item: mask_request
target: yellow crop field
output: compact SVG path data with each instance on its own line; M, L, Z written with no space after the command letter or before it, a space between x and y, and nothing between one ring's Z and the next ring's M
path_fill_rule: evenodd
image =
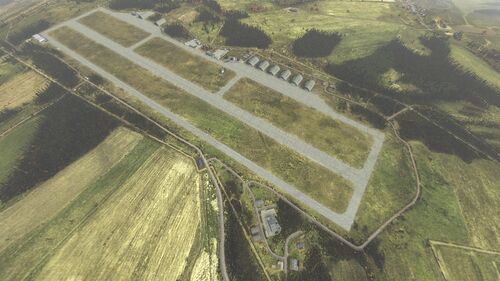
M212 238L211 244L212 244L211 248L213 252L209 253L205 250L201 252L199 256L196 260L194 267L191 274L190 281L215 281L219 280L218 277L218 267L217 244L217 240Z
M88 221L71 236L47 262L37 276L39 280L156 280L176 281L181 275L187 264L186 260L194 243L200 223L200 190L201 180L196 168L190 160L182 157L166 148L160 148L146 160L136 172L102 205L96 211Z
M47 80L33 71L30 71L17 75L4 84L0 85L0 110L7 108L14 108L23 104L30 102L35 96L38 90L42 89L43 87L47 85Z
M53 177L36 188L24 198L0 213L0 251L19 239L38 226L53 217L90 184L106 173L110 169L132 150L142 137L138 134L124 128L118 128L113 132L100 144L93 150L58 173Z

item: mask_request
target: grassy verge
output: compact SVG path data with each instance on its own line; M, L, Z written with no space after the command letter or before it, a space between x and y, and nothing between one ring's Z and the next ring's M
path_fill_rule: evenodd
M79 22L85 25L118 43L126 47L128 47L146 38L150 34L142 30L116 18L110 16L103 12L97 11L85 17L80 19Z
M51 34L61 42L100 66L123 81L127 83L189 121L199 128L209 133L214 137L284 180L294 185L302 191L321 203L335 211L342 212L347 206L353 190L350 182L333 173L269 138L240 122L203 101L186 93L131 62L125 58L85 37L81 34L68 28L62 28L55 31Z
M32 272L37 267L43 265L47 258L51 256L61 243L65 241L81 223L94 213L98 206L101 204L127 180L159 146L149 139L144 139L123 159L104 176L96 182L92 184L53 219L33 231L24 239L4 250L0 256L0 274L3 280L21 280Z
M0 138L0 185L4 182L11 173L26 148L31 142L34 138L37 130L39 121L38 118L34 118L23 124L15 129L4 136Z
M147 57L161 64L175 72L186 79L198 84L206 89L214 92L218 90L236 75L233 71L227 70L222 74L220 72L220 67L218 65L186 51L165 40L158 38L153 38L136 49L135 51L143 56Z
M234 103L257 116L265 119L277 126L285 130L298 136L307 142L337 158L357 168L362 168L370 151L370 148L372 143L370 137L354 128L344 124L277 92L263 86L249 79L242 79L224 95L224 98Z

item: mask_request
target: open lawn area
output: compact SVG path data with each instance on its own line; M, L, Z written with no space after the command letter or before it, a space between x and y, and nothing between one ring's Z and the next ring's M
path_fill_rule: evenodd
M195 240L200 223L200 187L201 179L192 161L175 153L172 149L160 148L147 159L138 170L133 173L97 210L59 249L48 261L37 276L37 280L61 280L71 277L83 276L93 280L132 280L130 279L176 281L184 271L189 254Z
M218 90L226 84L231 79L235 76L234 72L227 70L222 74L220 72L220 66L201 57L192 54L167 41L160 38L153 38L136 49L136 52L161 64L184 78L193 82L201 86L210 91L214 92Z
M0 187L15 168L18 161L22 158L23 152L31 143L33 140L37 130L39 122L39 118L33 118L16 128L0 138ZM1 202L0 207L3 202Z
M90 152L58 173L53 177L36 188L22 199L0 213L0 252L12 243L16 241L44 222L53 217L90 184L106 173L110 169L134 148L142 137L138 134L122 128L118 128L107 139ZM29 125L27 122L24 126Z
M411 45L417 42L413 41L422 33L403 24L398 15L400 12L394 7L395 3L368 2L358 1L316 1L308 4L297 5L297 12L291 12L279 7L272 8L259 13L251 13L250 17L242 20L244 22L262 29L272 38L274 47L285 46L303 35L308 29L317 28L324 31L333 32L338 32L343 35L341 41L327 60L337 63L369 55L382 46L395 39L400 35Z
M452 60L453 60L465 69L466 71L470 71L476 75L480 79L484 79L486 82L500 91L500 73L497 72L492 68L484 61L470 52L466 49L458 44L452 43L450 45L451 51L450 55Z
M97 11L85 17L80 19L79 22L95 30L103 35L124 46L128 47L146 38L150 34L142 30L116 18L105 13L100 11Z
M500 261L500 252L492 253L488 253L472 249L462 248L458 245L440 243L436 243L431 241L433 250L443 274L447 281L469 281L482 280L486 281L491 280L498 280L500 272L499 273Z
M33 71L29 71L15 76L7 82L0 85L0 110L7 108L11 109L29 102L35 97L39 90L43 89L48 83L46 79Z
M207 132L220 141L299 189L332 210L338 212L344 211L347 206L353 190L350 182L324 168L318 164L304 157L235 119L205 102L175 87L166 81L159 78L125 58L85 37L81 34L69 28L61 28L51 33L55 38L91 61L156 101L199 128Z
M249 79L240 79L223 97L257 116L267 120L288 132L292 133L321 150L356 168L362 168L370 151L372 142L370 137L354 128L339 121L333 119L322 113L280 93L259 84Z

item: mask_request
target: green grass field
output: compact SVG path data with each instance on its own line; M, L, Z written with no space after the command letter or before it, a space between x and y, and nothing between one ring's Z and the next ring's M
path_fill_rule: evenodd
M0 138L0 184L2 184L7 178L13 169L14 169L17 162L22 156L24 150L31 142L37 130L38 126L39 118L34 118L29 120Z
M441 270L447 281L469 281L482 280L486 281L493 280L498 280L499 275L500 257L500 251L495 254L486 253L469 249L459 248L452 245L433 244L433 248Z
M59 28L51 34L61 42L100 66L120 79L157 101L199 128L209 133L214 137L284 180L294 185L302 191L331 209L341 213L347 206L353 190L351 183L282 145L256 131L203 101L186 93L129 61L125 58L85 37L81 34L68 28Z
M496 88L500 91L500 74L493 69L485 62L478 57L473 54L463 47L456 44L450 44L451 52L450 57L455 61L461 66L468 71L470 71L476 75L481 79L484 79L487 83Z
M201 86L210 91L214 92L218 90L236 75L233 71L227 70L222 74L220 72L220 67L218 65L186 51L165 40L158 38L153 38L136 49L136 52L161 64L184 78L193 82Z
M223 97L229 101L259 117L267 120L286 131L296 135L317 148L357 168L362 168L370 151L372 142L369 136L348 125L333 119L322 113L315 110L279 93L257 83L249 79L240 79Z
M97 11L85 17L80 19L79 22L95 30L103 35L124 46L128 47L146 38L150 34L142 30L116 18L110 16L103 12Z
M386 138L371 178L356 217L354 226L350 234L353 237L365 238L374 231L386 220L408 203L414 196L416 192L416 184L409 156L405 147L396 138L393 134L386 134Z
M262 28L273 40L273 47L285 46L305 33L307 29L316 28L326 31L340 32L343 36L342 40L327 60L337 63L369 55L378 48L400 35L407 40L409 44L416 43L415 39L422 33L406 25L401 21L394 3L351 1L319 1L312 3L297 5L298 11L292 13L280 8L276 7L260 13L252 13L249 18L241 20L244 22Z

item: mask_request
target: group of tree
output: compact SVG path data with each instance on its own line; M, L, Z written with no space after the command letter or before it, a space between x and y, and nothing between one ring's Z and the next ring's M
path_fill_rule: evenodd
M189 31L179 22L173 22L175 23L168 24L163 27L163 32L167 34L172 37L176 38L187 39L191 37L191 35Z
M304 35L297 39L292 43L292 49L294 54L300 57L305 57L312 58L329 56L332 52L335 47L341 40L341 35L335 32L331 32L321 31L317 29L309 29Z
M243 23L238 20L228 19L230 20L226 20L220 32L221 36L225 37L225 41L227 45L233 46L248 47L255 47L263 49L268 47L272 42L271 38L264 32L260 29L256 27Z
M180 6L180 0L112 0L109 5L109 7L116 10L131 9L151 9L161 13L166 13Z

